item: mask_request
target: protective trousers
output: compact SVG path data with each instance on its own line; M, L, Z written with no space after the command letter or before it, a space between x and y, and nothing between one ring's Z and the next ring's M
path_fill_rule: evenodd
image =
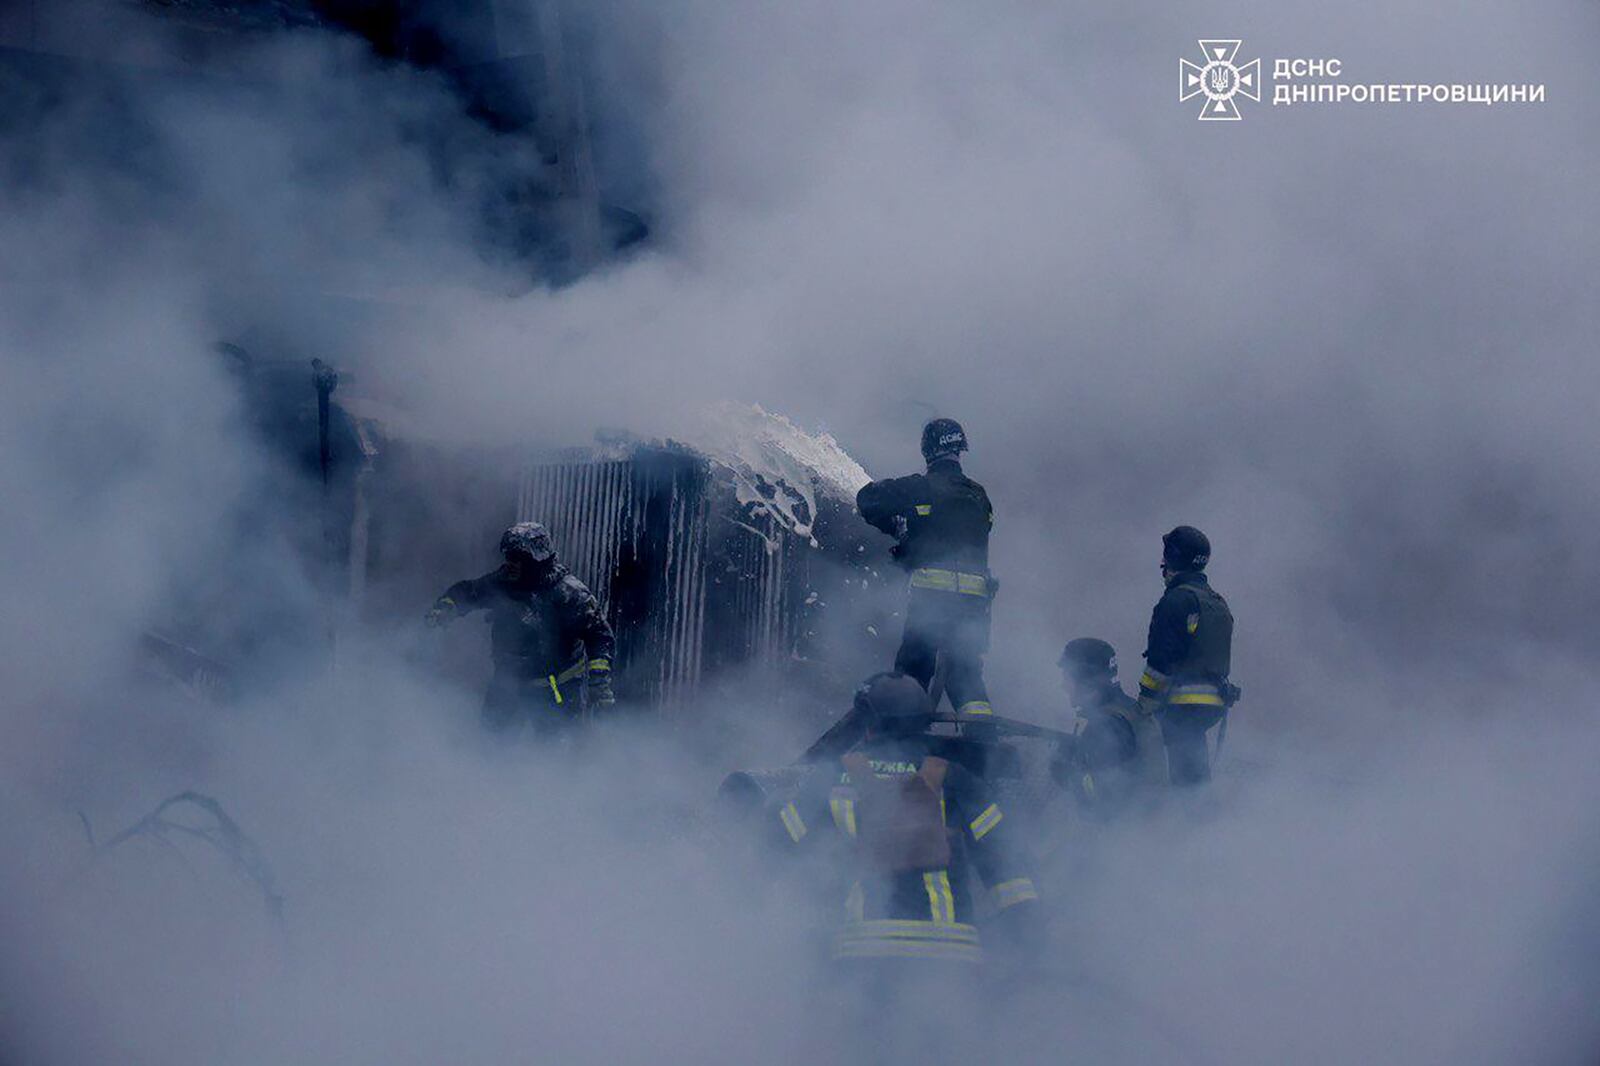
M993 714L983 674L983 658L989 647L990 606L989 599L913 588L908 601L907 619L901 644L895 659L895 668L913 678L927 689L935 673L938 653L944 652L947 664L945 688L952 707L959 713L974 715Z
M1220 707L1171 705L1164 708L1160 716L1161 732L1167 755L1168 770L1172 786L1191 786L1205 783L1211 779L1210 754L1207 743L1207 732L1221 721L1226 710Z
M551 677L531 675L516 667L497 665L486 692L482 709L482 722L490 732L503 733L512 731L524 724L531 725L537 735L553 734L571 727L581 720L581 683L567 682L553 689ZM557 702L556 692L560 693L561 702Z

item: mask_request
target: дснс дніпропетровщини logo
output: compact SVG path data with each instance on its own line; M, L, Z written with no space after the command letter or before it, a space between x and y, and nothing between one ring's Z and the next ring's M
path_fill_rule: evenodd
M1237 121L1242 117L1234 100L1236 94L1259 102L1261 92L1260 59L1239 66L1234 61L1242 40L1202 40L1198 42L1206 61L1202 66L1180 57L1180 102L1202 94L1206 97L1198 118L1203 121Z

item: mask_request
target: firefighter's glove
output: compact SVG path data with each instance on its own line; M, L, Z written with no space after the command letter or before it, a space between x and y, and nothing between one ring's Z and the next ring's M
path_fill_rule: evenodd
M441 597L424 616L424 623L428 626L434 628L442 627L456 616L456 604L450 597Z

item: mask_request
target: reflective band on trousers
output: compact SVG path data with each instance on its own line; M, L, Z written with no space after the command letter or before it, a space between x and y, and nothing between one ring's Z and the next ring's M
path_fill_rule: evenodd
M988 701L975 701L964 703L957 708L957 713L972 716L993 716L992 706Z
M963 923L939 923L924 921L882 919L848 923L834 941L833 957L837 959L854 958L908 957L982 962L982 955L977 928Z
M910 576L910 585L914 588L951 592L987 598L989 592L989 580L987 575L932 568L921 568L913 571Z
M1180 685L1173 689L1166 700L1169 705L1181 705L1224 706L1224 701L1214 685Z
M996 804L990 804L969 824L974 840L980 840L1002 820L1002 812Z

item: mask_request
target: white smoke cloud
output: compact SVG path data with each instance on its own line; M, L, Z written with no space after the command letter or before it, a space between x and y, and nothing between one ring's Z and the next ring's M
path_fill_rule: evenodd
M353 42L302 33L235 56L246 77L171 78L127 70L59 97L14 79L0 150L0 373L0 547L12 562L0 624L5 700L6 1036L21 1061L793 1061L820 1029L799 898L736 866L699 819L726 755L691 730L620 737L592 752L489 751L471 731L473 699L354 633L338 667L272 660L273 682L224 714L125 681L132 637L195 589L274 591L218 609L217 626L290 602L301 625L319 593L281 533L250 526L272 471L211 343L229 337L286 360L324 355L386 391L418 434L461 443L580 442L601 424L672 434L708 399L752 401L829 430L876 475L911 468L919 422L935 410L964 419L975 443L969 467L996 498L999 597L990 678L1002 711L1059 719L1051 662L1064 639L1094 631L1136 662L1163 529L1193 521L1216 543L1214 575L1240 616L1233 751L1269 769L1222 783L1217 810L1050 844L1055 980L1015 997L995 1047L1024 1062L1095 1050L1103 1060L1585 1060L1600 1039L1576 990L1593 982L1592 714L1594 394L1592 11L1574 3L1536 12L1241 4L1198 20L1152 4L1108 11L887 3L746 9L597 3L582 9L600 114L631 132L612 182L651 198L655 243L564 288L536 288L484 240L478 207L527 150L467 123L434 78L371 64ZM1173 53L1226 30L1265 54L1340 54L1350 77L1546 81L1550 102L1525 109L1251 110L1236 128L1205 127L1170 97ZM84 873L79 808L103 836L184 787L219 795L273 861L287 901L281 937L244 887L202 856L192 878L156 852L121 853ZM171 69L170 40L141 23L106 41L78 24L83 50ZM793 753L792 725L739 738L774 761ZM758 696L717 716L759 716Z

